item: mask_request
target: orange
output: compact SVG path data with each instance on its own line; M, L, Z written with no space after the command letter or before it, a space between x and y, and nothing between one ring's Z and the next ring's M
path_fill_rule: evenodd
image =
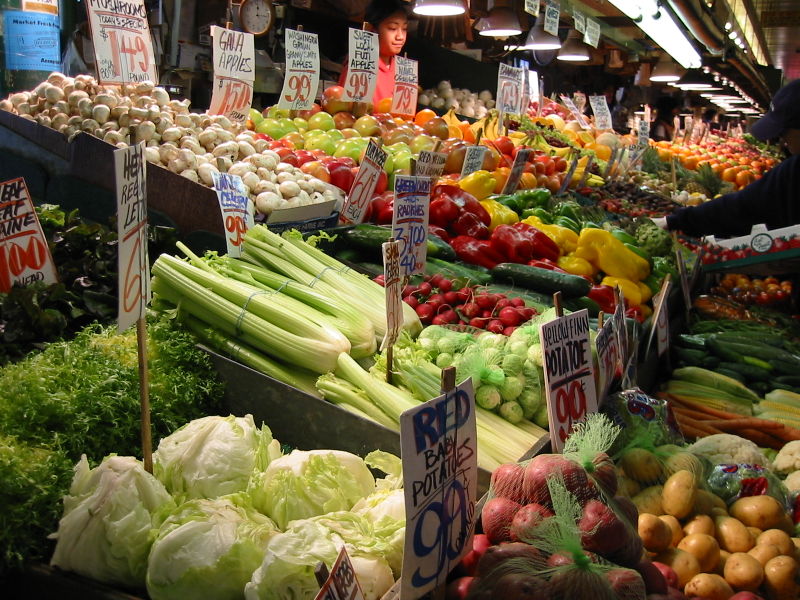
M448 137L458 139L463 139L463 133L462 129L458 126L454 125L448 125Z
M755 181L755 174L751 171L747 170L743 170L736 174L735 178L735 182L737 186L743 187Z
M722 172L721 177L724 181L731 182L735 182L737 175L742 168L739 166L733 166L727 168Z
M389 113L391 109L392 101L391 97L380 99L376 105L375 104L374 112L379 113Z
M681 162L686 169L692 170L696 169L698 161L698 156L688 156L683 158Z
M461 129L462 135L464 141L471 144L475 142L476 140L474 133L473 133L469 122L463 120L459 125Z
M416 113L414 120L415 124L422 126L437 115L433 110L429 109L423 109Z
M594 151L598 159L605 161L609 160L611 156L612 151L610 147L603 144L599 144L595 142L585 144L585 148L586 148Z
M524 172L521 176L519 187L522 189L532 189L537 187L537 178L535 174L528 172Z
M496 184L494 190L494 194L500 194L505 186L507 180L510 174L510 168L506 167L500 167L491 174L496 179Z

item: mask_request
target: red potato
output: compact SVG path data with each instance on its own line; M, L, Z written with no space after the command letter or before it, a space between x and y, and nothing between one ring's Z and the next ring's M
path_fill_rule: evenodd
M487 535L483 534L477 534L473 536L472 550L466 555L465 555L460 564L464 572L468 575L474 575L479 561L491 545L491 543Z
M622 496L614 496L613 503L618 511L624 514L630 524L634 526L638 524L638 520L639 514L638 509L630 498Z
M573 555L565 551L552 554L548 559L546 563L548 567L555 567L574 564L574 559ZM582 553L587 556L594 563L599 563L600 559L596 553L585 551Z
M519 503L523 503L524 493L523 478L524 480L524 468L520 465L516 463L507 463L501 465L491 473L491 486L492 494L496 497L504 497Z
M752 592L746 591L742 591L735 594L728 599L731 600L764 600L763 597L756 594Z
M646 591L649 594L657 593L666 594L669 586L666 578L662 572L653 562L648 559L644 559L637 564L635 569L641 576L644 582ZM674 582L677 584L677 575Z
M578 523L578 527L581 533L581 540L584 548L598 553L605 556L615 552L628 542L630 535L625 525L610 507L598 500L589 500L584 506L581 518Z
M600 494L594 482L590 480L584 469L579 465L559 455L552 454L536 455L525 468L524 479L525 494L529 501L543 504L549 507L552 505L549 490L547 486L547 479L560 472L563 478L566 489L576 496L581 505L589 500L599 498Z
M606 597L609 584L603 575L591 571L587 571L576 568L560 570L552 576L549 582L551 597L567 600L591 600Z
M516 513L521 507L521 505L509 499L500 497L495 497L488 501L484 506L481 515L482 525L485 533L492 543L497 543L510 540L510 529L511 523Z
M527 544L519 542L514 542L510 543L505 543L488 548L477 564L476 575L480 577L484 577L488 575L506 560L514 558L521 559L528 559L532 561L541 561L541 554L536 548Z
M449 584L447 586L445 596L446 600L466 600L470 590L470 588L477 579L474 577L461 577L454 580Z
M617 568L607 571L605 575L610 587L616 595L619 600L639 600L645 595L646 591L645 584L640 574L636 571L632 569Z
M676 572L670 566L663 563L657 561L653 561L652 564L661 572L664 577L669 587L677 588L678 584L678 576Z
M614 463L606 453L598 453L592 461L595 470L591 475L593 479L597 482L605 493L609 496L615 496L618 486L617 472Z
M490 598L493 600L550 600L549 584L546 580L529 574L511 572L503 575L493 582L491 586L492 592Z
M512 520L510 534L513 541L528 541L533 534L534 528L545 519L553 516L554 514L549 508L537 503L532 503L524 506L517 512Z

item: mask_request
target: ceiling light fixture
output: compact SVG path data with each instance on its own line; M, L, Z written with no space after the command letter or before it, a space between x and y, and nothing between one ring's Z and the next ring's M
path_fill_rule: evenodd
M660 57L653 70L650 77L650 81L661 82L675 82L680 80L682 72L676 63L665 53Z
M582 36L575 29L571 29L564 44L560 49L557 56L558 60L574 62L581 62L590 60L590 55L588 47L582 40Z
M415 0L413 10L415 14L426 16L451 16L460 15L465 13L465 8L463 0Z
M489 11L487 16L478 20L475 25L475 28L481 36L504 38L520 34L522 30L519 20L514 10L508 4L514 5L504 0L495 0L494 5Z
M535 25L530 30L525 43L520 49L533 50L549 50L560 49L562 45L561 40L557 37L543 30L544 22L544 16L540 15L536 20Z

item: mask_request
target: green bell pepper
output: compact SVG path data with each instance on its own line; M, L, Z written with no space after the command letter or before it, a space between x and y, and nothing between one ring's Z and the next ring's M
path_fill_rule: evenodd
M639 247L633 244L628 243L624 243L624 245L627 249L636 254L650 263L652 269L653 260L651 256L646 251Z
M635 246L637 245L637 240L632 236L620 228L612 229L610 233L617 239L625 244L629 244Z
M530 208L523 211L522 216L523 220L529 217L534 216L540 219L543 223L548 224L553 224L553 216L548 211L540 207L536 208Z
M571 230L579 234L581 230L580 224L571 218L564 216L560 216L554 219L553 224L561 226Z
M573 201L566 201L559 204L556 209L556 214L562 217L566 217L576 222L581 222L581 208L579 204Z
M653 295L659 292L663 278L652 272L642 281L650 290Z

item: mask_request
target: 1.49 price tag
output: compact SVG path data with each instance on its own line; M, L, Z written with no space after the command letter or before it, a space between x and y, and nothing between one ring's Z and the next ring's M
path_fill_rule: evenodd
M429 178L413 176L397 175L395 179L395 195L392 226L393 236L400 244L399 262L401 277L407 277L424 271L427 254L427 244L431 182Z
M370 140L367 149L342 210L340 220L345 223L357 224L362 222L388 155L374 140Z

